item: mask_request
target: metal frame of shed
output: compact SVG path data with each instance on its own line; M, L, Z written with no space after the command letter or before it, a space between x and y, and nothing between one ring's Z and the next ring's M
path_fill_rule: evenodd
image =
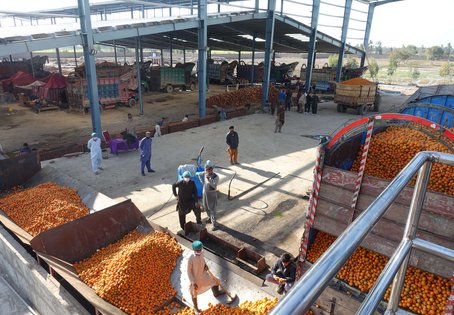
M265 76L262 103L266 104L268 100L269 72L272 52L302 53L308 52L306 82L310 82L316 52L339 53L339 70L345 53L355 54L361 57L361 65L364 64L375 6L402 0L345 0L341 39L337 39L317 30L321 0L312 0L311 11L311 25L309 26L283 14L282 10L285 1L281 0L281 14L276 13L276 0L267 0L267 10L259 9L259 1L255 0L254 10L224 14L220 13L220 6L236 2L227 0L217 0L218 14L207 14L207 5L214 2L210 0L182 0L177 4L171 0L155 0L151 1L139 0L111 1L90 6L88 0L78 0L78 6L61 9L27 13L1 10L0 13L15 17L42 19L63 17L74 18L80 22L80 28L72 31L59 31L51 33L0 38L0 56L6 56L12 53L32 53L33 51L79 45L83 45L86 64L93 64L87 70L91 99L93 128L94 132L101 133L101 125L98 107L98 99L96 87L96 73L94 65L96 52L93 45L100 43L119 45L136 48L136 55L139 60L138 50L145 48L196 49L200 52L198 61L199 91L199 116L204 117L206 113L206 73L205 67L208 50L218 50L243 51L265 51ZM347 44L347 36L353 1L368 5L367 19L365 26L363 43L364 51ZM132 24L114 24L92 28L89 16L100 14L102 20L106 23L107 13L129 11L134 18L134 10L142 11L142 19ZM197 8L197 16L156 21L145 19L145 11L151 9L169 9L169 16L174 8L189 8L191 13ZM299 34L309 38L308 42L298 39L288 34ZM257 36L265 41L256 41ZM340 80L339 73L336 80Z

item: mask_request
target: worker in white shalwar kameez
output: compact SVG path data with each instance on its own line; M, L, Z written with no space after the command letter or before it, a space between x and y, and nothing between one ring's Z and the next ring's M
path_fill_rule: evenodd
M205 292L211 288L212 292L215 297L216 297L226 293L221 290L214 279L207 273L208 267L206 264L203 253L203 246L202 242L198 241L194 241L192 244L192 249L195 251L191 255L188 260L188 266L187 271L190 282L190 288L189 288L195 310L199 312L197 300L197 296Z
M197 173L201 182L203 183L203 197L202 199L203 203L203 207L207 213L209 218L207 222L212 224L212 229L215 230L217 229L216 215L217 203L217 186L219 181L219 177L213 170L215 165L209 160L207 160L205 166L205 171Z
M90 151L90 154L92 169L95 174L99 174L99 170L103 170L102 165L102 155L101 144L101 140L97 137L95 132L91 133L92 138L88 141L87 146Z

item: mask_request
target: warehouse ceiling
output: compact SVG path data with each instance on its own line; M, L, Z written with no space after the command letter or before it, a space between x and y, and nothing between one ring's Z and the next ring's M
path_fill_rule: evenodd
M192 15L183 17L139 18L116 20L92 20L95 43L112 44L114 40L116 44L133 48L136 43L136 37L140 36L142 47L157 49L197 49L197 31L198 21L196 16ZM265 47L266 11L261 10L260 12L250 11L210 14L208 21L208 45L211 50L238 51L251 51L254 46L256 51L264 51ZM15 34L21 36L12 36L0 38L0 56L6 56L13 53L24 53L40 50L78 45L82 44L82 38L77 20L73 19L72 25L66 24L64 29L58 25L35 25L24 32ZM300 53L307 52L311 27L290 17L277 14L276 17L273 50L277 52L292 53ZM106 16L112 13L134 11L157 9L188 8L196 4L197 0L121 0L115 1L110 0L89 5L92 15L101 14ZM52 17L78 17L78 11L76 6L49 10L42 10L38 12L14 12L0 11L9 16L24 19L28 17L38 20ZM324 53L338 53L341 45L340 40L319 31L317 35L316 51ZM359 3L370 4L376 6L387 3L402 0L354 0ZM363 51L348 44L345 52L362 55ZM219 4L223 3L235 6L236 1L228 0L219 0ZM257 39L254 45L253 36Z

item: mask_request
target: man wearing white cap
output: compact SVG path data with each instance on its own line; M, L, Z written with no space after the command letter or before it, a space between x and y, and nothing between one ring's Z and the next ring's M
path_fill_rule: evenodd
M90 155L93 173L94 172L96 175L99 174L99 170L103 170L102 165L102 158L101 141L97 136L95 132L94 131L91 135L92 138L88 141L87 146L90 151Z

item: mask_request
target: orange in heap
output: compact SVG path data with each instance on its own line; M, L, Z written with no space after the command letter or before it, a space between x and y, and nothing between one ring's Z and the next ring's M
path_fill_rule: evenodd
M157 307L161 305L176 293L171 284L171 274L176 265L177 258L181 253L181 247L173 237L161 232L155 232L144 235L136 231L132 231L120 240L98 251L92 257L73 264L81 280L89 286L102 298L129 314L154 314Z
M0 200L0 208L18 225L33 236L51 228L58 226L89 214L89 210L84 204L75 190L67 187L60 186L54 183L50 182L25 190L14 192L1 199Z
M416 154L422 151L435 151L447 153L453 153L449 148L421 131L410 128L391 126L384 131L376 134L372 137L367 159L365 174L389 180L393 179L410 161ZM434 191L445 193L450 195L454 195L454 167L435 163L432 168L430 180L428 188ZM358 171L362 153L362 147L361 147L351 169L354 173ZM415 180L411 182L414 184Z
M449 280L411 266L407 268L405 280L400 299L400 306L422 315L442 315L450 293L451 285ZM343 280L351 286L356 287L365 293L369 292L388 261L388 257L379 254L364 248L360 247L353 254L339 271L337 277ZM314 262L323 254L334 241L335 237L323 232L318 232L314 244L308 252L306 257L309 261ZM385 293L385 300L389 299L390 289Z

